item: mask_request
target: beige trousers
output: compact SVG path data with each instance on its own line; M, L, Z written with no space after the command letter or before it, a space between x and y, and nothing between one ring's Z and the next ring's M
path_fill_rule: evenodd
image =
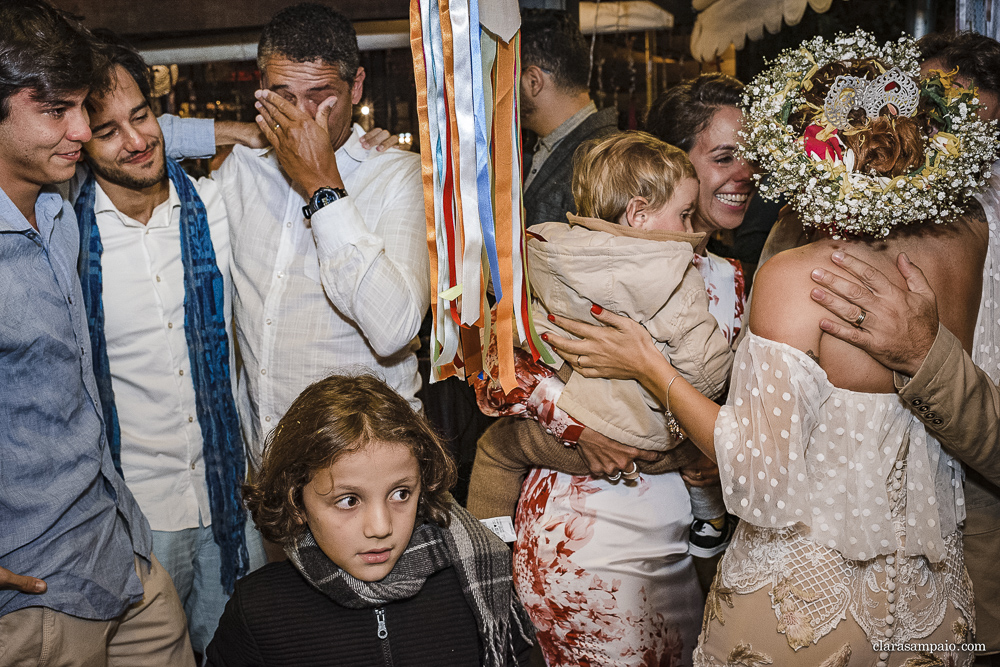
M120 617L107 621L82 619L44 607L28 607L0 617L0 667L194 667L194 657L187 631L184 611L170 577L153 555L148 573L144 564L137 558L134 566L145 591L143 599L129 607Z

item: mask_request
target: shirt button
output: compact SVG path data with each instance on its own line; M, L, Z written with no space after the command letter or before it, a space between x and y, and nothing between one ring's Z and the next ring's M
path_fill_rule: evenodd
M278 271L277 274L277 276L279 279L284 277L284 272L280 271Z
M173 326L172 322L168 322L167 327L172 330Z
M261 371L260 371L262 375L266 375L267 372L266 369L261 369Z
M156 277L156 281L159 282L161 282L161 278L158 274Z
M271 421L271 417L269 416L265 416L264 419L265 422L269 422Z
M193 422L194 421L194 417L191 415L189 415L188 418L189 423Z
M270 325L272 324L272 320L271 319L267 319L265 323L267 324L265 325Z
M145 232L146 235L149 235L150 234L150 230L148 229L146 229Z
M190 465L191 470L195 470L196 468L196 464L192 462Z
M291 228L292 224L292 222L290 221L288 222L286 222L286 227Z
M73 304L73 300L72 296L69 296L68 298L67 296L68 302L71 306Z
M179 375L182 376L184 375L184 370L182 369L180 370L179 371Z

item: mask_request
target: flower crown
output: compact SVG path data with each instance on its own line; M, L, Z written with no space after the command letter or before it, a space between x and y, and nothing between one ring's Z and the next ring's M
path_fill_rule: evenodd
M919 82L919 52L913 39L906 37L879 47L871 35L860 30L850 35L840 34L831 44L818 37L783 53L744 90L747 120L741 157L758 163L770 180L759 184L761 195L774 200L786 193L804 224L831 232L834 237L869 235L881 239L898 225L926 221L945 222L964 211L966 201L983 185L996 155L996 123L981 121L975 113L979 103L974 92L954 82L956 72L931 71L931 77ZM817 90L840 71L823 97L817 98ZM871 76L857 76L858 69L869 72Z

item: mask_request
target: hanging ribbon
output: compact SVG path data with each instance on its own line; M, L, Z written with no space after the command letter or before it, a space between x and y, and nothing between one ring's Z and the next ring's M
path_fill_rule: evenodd
M486 119L492 115L492 105L488 117L483 85L483 72L492 70L496 49L495 41L479 27L479 12L478 1L471 1L470 6L470 24L472 75L472 89L474 101L477 178L477 191L482 238L488 264L488 275L495 280L499 280L499 261L497 255L492 205L490 166L490 147L486 126ZM495 299L503 299L503 294L500 285L494 285ZM484 297L481 301L481 307L485 312L486 301ZM483 48L482 42L485 38L488 47Z
M451 214L452 200L445 197L445 178L448 165L447 152L448 121L444 91L445 81L443 67L444 61L443 42L437 1L427 0L419 3L425 53L429 55L430 65L427 71L429 121L433 155L435 187L434 198L434 219L427 224L435 226L438 252L438 280L432 300L439 305L432 329L432 379L441 380L456 374L453 361L459 353L460 339L457 322L452 316L452 302L441 296L454 286L453 256L448 252L449 234L445 211Z
M516 388L513 347L522 341L536 358L543 349L534 330L530 308L530 286L526 277L517 92L520 72L519 37L512 29L502 39L480 27L481 8L476 0L411 0L410 23L418 96L423 180L428 247L431 253L434 293L431 362L434 381L458 374L470 379L482 371L482 351L493 339L497 343L500 385L506 392ZM487 285L492 283L496 304L496 319L492 322L487 310ZM517 3L503 0L504 13L516 23Z
M515 197L514 189L520 190L520 183L513 180L514 173L512 163L515 157L516 145L514 135L517 125L515 96L517 81L515 77L518 43L516 37L507 43L499 42L495 67L494 148L495 200L497 243L501 284L505 297L497 302L497 320L495 328L497 343L500 383L505 392L511 392L517 385L514 369L513 350L514 343L512 328L514 324L515 302L519 297L518 291L514 289L515 273L521 273L521 265L513 265L515 231L515 213L513 209L515 198L520 208L519 194ZM521 218L519 209L516 214L518 224Z
M462 292L461 325L474 325L482 319L481 304L479 300L483 236L479 211L477 146L474 89L474 72L478 70L481 76L481 59L473 64L471 43L472 25L470 21L473 5L478 9L477 2L454 2L450 4L451 32L452 38L455 126L457 131L458 177L460 182L458 202L461 213L461 228L464 239L462 267ZM477 24L474 32L478 35L479 29Z
M409 12L410 46L413 56L421 153L421 173L425 213L425 220L430 272L430 284L432 289L438 288L438 256L435 205L434 165L432 151L430 112L428 105L428 74L425 63L425 46L419 0L411 0ZM438 349L434 324L438 318L438 298L432 298L430 303L432 316L431 350L432 362L436 360Z

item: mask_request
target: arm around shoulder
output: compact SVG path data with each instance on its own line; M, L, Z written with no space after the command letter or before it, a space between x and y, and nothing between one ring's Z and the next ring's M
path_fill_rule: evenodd
M914 376L899 389L899 396L952 454L995 484L1000 484L1000 389L984 371L977 367L958 339L944 326L940 324L937 337L926 358Z
M163 134L165 151L168 157L179 160L184 159L198 159L209 158L215 155L216 150L215 131L215 121L211 119L191 118L183 118L169 114L165 114L157 118Z

